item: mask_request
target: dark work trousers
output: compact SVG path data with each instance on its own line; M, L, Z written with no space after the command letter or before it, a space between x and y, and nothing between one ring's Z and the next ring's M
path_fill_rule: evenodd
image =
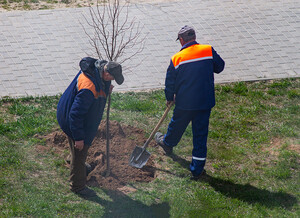
M70 148L71 155L70 170L70 179L69 177L71 191L76 192L80 191L81 190L85 187L86 183L86 168L85 161L86 163L88 149L89 147L85 145L83 149L80 151L74 147L75 143L75 142L72 138L68 137Z
M164 137L164 143L168 146L172 147L176 146L179 142L189 123L192 122L193 143L192 160L190 167L191 172L195 176L200 175L203 171L206 160L207 152L207 138L208 134L209 120L211 109L207 110L181 110L175 107L173 112L173 116L169 124L167 133Z

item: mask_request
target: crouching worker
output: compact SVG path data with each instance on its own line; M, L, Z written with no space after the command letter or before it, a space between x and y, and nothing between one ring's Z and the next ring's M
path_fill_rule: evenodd
M88 150L96 134L101 121L106 102L106 98L111 92L113 88L110 81L115 80L117 84L121 85L124 80L122 73L122 68L120 64L111 61L99 60L89 57L85 57L80 61L79 65L81 69L74 79L62 95L57 106L57 119L60 126L64 133L68 136L71 154L70 171L70 187L71 191L83 197L91 197L97 195L94 191L86 187L87 170L85 164Z

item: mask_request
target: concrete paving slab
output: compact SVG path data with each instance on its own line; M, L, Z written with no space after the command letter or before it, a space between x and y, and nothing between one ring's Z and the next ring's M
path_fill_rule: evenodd
M192 25L196 29L198 42L204 44L211 44L224 59L226 63L226 69L220 74L215 76L216 83L221 83L295 77L300 77L300 2L296 0L269 0L265 1L257 0L248 1L244 0L233 1L221 0L203 0L200 5L198 0L189 0L191 1L163 2L131 4L129 8L130 15L135 18L144 25L143 34L146 38L143 52L131 60L124 63L125 83L121 86L115 85L115 91L124 91L163 88L165 75L171 56L179 50L181 46L175 41L179 28L185 24ZM81 25L85 22L82 16L89 17L89 8L84 8L31 11L0 12L0 97L6 96L17 97L29 95L38 96L62 93L79 70L78 64L81 58L88 55L96 56ZM87 27L86 32L92 33L92 29ZM128 56L135 51L129 50Z

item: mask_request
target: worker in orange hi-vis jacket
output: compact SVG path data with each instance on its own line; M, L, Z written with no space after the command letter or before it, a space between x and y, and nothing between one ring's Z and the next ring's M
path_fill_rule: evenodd
M110 81L115 80L118 85L122 84L124 80L122 73L122 68L120 64L112 61L99 60L89 57L85 57L80 61L79 65L81 69L74 79L62 95L57 106L57 119L61 128L68 137L71 151L70 180L70 190L83 197L91 197L97 195L94 191L86 187L86 183L87 171L85 162L87 157L88 148L89 148L96 134L101 121L106 102L106 98L111 92L113 88Z
M167 132L165 135L159 132L156 133L155 138L156 142L161 146L166 154L172 154L174 146L178 144L189 123L192 122L193 142L192 160L190 166L190 168L193 178L198 178L203 174L207 153L207 139L210 113L215 104L214 77L214 73L219 73L223 71L225 63L221 57L217 53L211 45L205 45L197 43L195 31L192 27L186 25L180 29L177 39L181 42L182 47L179 52L172 56L166 75L165 84L165 96L168 104L175 103L175 107L173 112L173 116L169 124Z

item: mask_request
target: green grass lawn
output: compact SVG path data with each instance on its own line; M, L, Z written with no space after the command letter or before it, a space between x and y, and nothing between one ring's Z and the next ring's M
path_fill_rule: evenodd
M300 217L299 203L300 197L299 157L300 147L300 78L255 82L244 82L216 85L216 105L212 110L208 143L207 176L198 181L191 180L188 166L191 159L192 141L192 131L189 125L180 143L174 150L175 155L171 157L157 157L159 175L152 183L139 183L131 184L137 191L125 195L119 191L111 191L94 187L99 197L90 200L85 200L68 191L68 170L64 165L64 160L54 153L40 154L36 153L36 146L45 144L44 140L34 136L48 134L59 126L56 121L56 106L60 96L34 98L30 97L15 99L3 97L0 101L0 217L197 217ZM165 101L163 89L154 92L122 93L113 93L111 106L110 119L116 120L122 124L130 124L145 130L148 136L165 110ZM172 114L170 113L160 129L164 133ZM148 148L155 154L157 148Z

